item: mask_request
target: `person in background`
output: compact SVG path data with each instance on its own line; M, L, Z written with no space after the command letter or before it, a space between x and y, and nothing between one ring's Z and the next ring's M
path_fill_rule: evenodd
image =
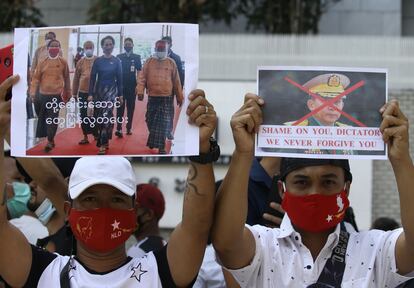
M84 53L84 48L80 47L77 47L77 52L74 58L74 64L76 68L77 63L83 58L85 54Z
M160 249L167 243L160 234L159 227L159 221L163 216L165 209L165 201L162 192L156 187L150 184L138 184L136 190L137 219L137 228L133 233L137 241L137 243L129 248L126 255L133 257L140 257L149 252Z
M48 57L38 64L32 79L30 87L30 96L35 101L37 91L39 91L39 98L38 100L40 104L38 116L38 121L36 133L36 137L47 137L47 143L44 148L44 152L49 153L55 146L54 138L56 134L58 125L55 119L59 116L59 106L51 108L46 104L55 102L58 104L63 101L67 102L71 95L69 68L66 60L59 56L61 52L61 46L59 41L55 40L51 40L47 45Z
M117 110L117 127L115 133L116 137L123 138L122 129L122 118L124 117L125 105L126 107L127 115L126 134L131 136L132 132L132 125L135 107L136 97L135 90L137 83L138 74L141 69L141 59L140 55L133 53L133 48L134 46L132 38L125 38L124 43L124 47L125 53L117 55L121 62L122 68L123 86L123 90L124 102Z
M92 68L94 61L98 58L94 54L94 43L91 41L87 41L83 44L85 57L81 58L77 63L72 84L72 89L73 97L78 100L81 105L80 108L80 116L82 121L81 125L83 134L83 139L80 140L78 144L81 145L89 144L88 134L93 134L93 127L89 124L91 123L89 119L93 115L88 115L88 113L91 109L87 107L90 101L88 101L88 97L90 78Z
M99 147L98 155L105 155L109 146L109 140L112 139L113 125L110 120L114 118L113 114L115 103L118 102L121 106L123 102L122 71L121 63L119 59L112 55L115 43L113 36L107 36L101 39L101 46L104 54L95 60L92 67L89 89L88 101L94 101L95 105L98 101L103 104L101 108L94 108L93 116L97 119L97 123L99 118L101 124L97 124L95 129L95 136L97 140L96 146ZM106 119L109 121L104 121Z

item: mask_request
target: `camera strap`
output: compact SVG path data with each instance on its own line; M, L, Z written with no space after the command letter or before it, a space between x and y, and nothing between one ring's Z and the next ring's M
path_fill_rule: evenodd
M338 243L334 249L331 256L327 261L316 283L307 287L310 288L325 288L323 287L340 288L341 285L346 264L345 261L347 247L349 238L349 234L345 228L344 222L341 222L340 227L340 232L339 239Z

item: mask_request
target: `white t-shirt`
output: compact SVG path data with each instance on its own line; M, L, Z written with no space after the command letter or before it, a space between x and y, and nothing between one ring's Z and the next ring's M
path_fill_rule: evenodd
M303 288L316 283L327 261L330 257L339 240L340 224L335 231L328 236L327 242L314 262L309 249L302 243L300 234L294 230L286 213L279 228L273 229L258 225L252 226L246 225L254 235L256 246L254 258L248 266L237 270L228 269L242 287L263 288L288 287ZM397 271L395 257L395 247L396 241L403 229L398 229L393 231L386 232L378 230L373 230L365 232L350 232L345 261L346 265L342 281L342 288L355 287L394 287L412 278L399 275ZM408 275L414 276L414 271Z
M160 249L168 243L161 237L159 236L149 236L139 241L130 247L127 251L127 255L131 257L141 257L145 254L151 251L154 251Z
M29 242L31 244L36 245L38 239L41 239L46 237L50 234L49 233L46 226L44 226L37 218L30 216L26 215L20 216L22 217L11 219L9 222L20 230L25 236Z
M136 288L143 287L147 288L176 287L171 276L166 256L166 246L162 249L154 253L149 253L140 258L134 258L128 257L125 263L118 268L107 273L100 273L92 271L79 262L76 257L62 256L57 254L53 254L36 247L32 246L33 259L30 274L24 287L37 287L41 288L60 287L60 279L61 273L68 261L71 261L69 266L68 273L71 288L103 288L101 287L112 288Z
M201 267L197 278L193 288L221 288L226 287L222 269L222 267L217 263L213 246L211 244L207 246L204 256L203 262Z

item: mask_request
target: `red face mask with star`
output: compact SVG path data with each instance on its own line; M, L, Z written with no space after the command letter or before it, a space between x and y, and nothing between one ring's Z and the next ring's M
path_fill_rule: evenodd
M90 250L98 252L108 252L125 243L130 236L136 229L136 213L134 209L122 210L123 209L101 208L82 211L72 208L69 215L69 222L73 233L76 239L85 245Z
M315 194L303 196L294 196L286 190L282 202L282 207L288 215L292 223L297 227L305 231L314 232L322 232L334 227L344 219L346 209L349 207L349 202L345 189L342 192L331 195L327 195Z

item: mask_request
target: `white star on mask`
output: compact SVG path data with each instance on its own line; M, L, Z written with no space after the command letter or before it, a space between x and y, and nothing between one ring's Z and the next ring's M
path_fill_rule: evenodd
M328 215L326 219L327 222L331 222L333 219L332 215Z
M115 219L113 224L110 225L113 227L113 231L117 229L121 229L119 227L120 222L119 222L116 220Z

